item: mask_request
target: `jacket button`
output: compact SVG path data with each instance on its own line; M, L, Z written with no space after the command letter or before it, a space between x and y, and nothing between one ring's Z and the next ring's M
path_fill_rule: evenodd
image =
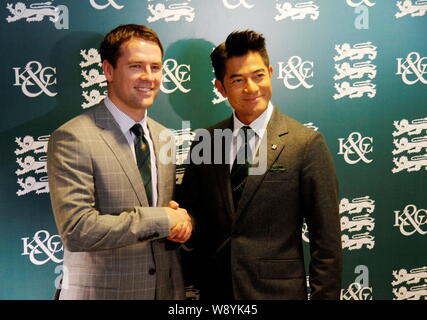
M152 268L150 268L148 272L150 275L154 275L156 273L156 269Z

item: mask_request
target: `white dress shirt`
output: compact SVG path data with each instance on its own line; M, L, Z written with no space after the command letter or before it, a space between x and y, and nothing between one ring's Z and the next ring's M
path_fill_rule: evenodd
M256 134L250 138L248 142L251 152L253 159L264 135L266 131L267 125L270 119L274 109L273 105L270 101L266 110L256 119L248 125ZM246 125L241 122L237 117L233 110L233 133L232 146L230 149L230 155L229 159L230 171L231 173L232 166L234 161L236 157L237 152L242 144L242 135L239 135L239 131L242 127Z
M104 102L107 108L111 113L118 124L122 132L126 138L133 155L136 164L136 158L134 146L134 142L135 136L130 130L136 122L132 119L126 114L119 109L114 104L107 96L104 100ZM153 144L148 128L146 120L147 114L146 111L144 118L138 123L143 127L144 136L148 143L150 151L151 171L151 179L153 194L153 206L157 206L158 193L157 188L157 171L156 158Z

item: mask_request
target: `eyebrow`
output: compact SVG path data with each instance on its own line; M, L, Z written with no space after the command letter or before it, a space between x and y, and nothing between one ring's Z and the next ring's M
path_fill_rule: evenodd
M266 71L265 68L261 68L256 70L252 72L249 73L254 74L260 72L264 72ZM228 77L231 79L239 77L241 77L244 75L242 74L233 74Z
M147 61L137 60L130 60L129 59L128 64L143 63L141 64L147 63ZM162 65L162 61L156 61L152 62L149 62L149 64L157 64Z

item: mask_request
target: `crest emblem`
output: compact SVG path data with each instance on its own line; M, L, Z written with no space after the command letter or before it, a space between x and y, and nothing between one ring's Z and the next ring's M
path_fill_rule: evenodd
M369 81L362 81L351 84L346 81L340 84L335 82L334 87L338 92L332 96L335 100L340 99L344 97L349 97L350 99L363 97L366 94L369 98L373 98L376 94L376 85L372 83L368 80Z
M410 15L411 17L424 16L427 10L427 1L425 0L416 0L414 4L411 0L407 0L403 1L397 1L396 5L400 11L395 14L395 18L400 18L406 16L406 15Z
M394 121L393 124L396 130L392 134L394 138L406 134L408 135L392 140L395 148L392 152L393 155L401 155L398 157L394 157L393 162L395 166L392 170L392 173L397 173L402 171L413 172L423 169L427 170L427 134L427 118L413 119L410 123L406 118L399 121ZM425 134L417 137L408 137L421 134Z
M7 3L7 8L13 16L8 16L6 19L8 23L24 19L28 22L41 21L46 17L52 22L57 22L59 18L59 9L51 4L53 2L36 3L32 4L27 8L26 4L19 2L14 5Z
M342 235L342 245L343 249L354 250L361 249L365 246L368 249L372 249L375 244L375 240L374 242L375 237L367 233L363 233L361 234L357 234L350 237L347 235Z
M31 176L29 176L24 179L20 178L18 178L17 182L22 189L17 191L17 195L20 196L27 194L31 192L35 192L37 194L45 193L49 193L48 178L47 176L43 176L38 181L35 177Z
M47 152L47 146L50 135L45 136L41 136L35 139L31 136L25 136L23 139L18 137L14 140L20 148L15 150L15 155L21 155L32 151L34 154L29 156L29 154L24 157L18 157L16 160L20 168L15 171L16 176L21 176L25 174L31 173L32 175L18 178L17 182L20 188L16 193L19 196L25 195L33 191L35 194L48 193L49 189L47 175L37 178L33 175L41 174L47 174L47 154L35 156L37 154L42 154Z
M26 156L22 162L23 158L17 158L16 162L20 165L21 169L16 170L16 175L21 175L27 173L31 171L34 171L34 173L47 173L47 156L43 156L41 157L37 160L32 156Z
M412 153L417 153L423 150L427 152L427 136L422 136L424 137L418 137L409 139L405 137L399 139L395 139L394 138L393 143L397 149L394 149L392 152L393 155L399 154L403 152Z
M373 248L375 244L375 237L369 233L375 229L375 219L371 215L375 209L375 201L368 196L355 198L350 201L346 198L341 199L339 206L340 219L342 235L342 249L355 250L365 247L369 249ZM352 287L351 289L357 289Z
M377 57L377 47L370 42L366 42L364 43L359 43L352 46L347 43L340 45L335 45L335 49L338 54L333 57L334 61L340 61L346 59L350 60L339 64L335 64L335 69L338 73L332 78L336 81L344 79L349 80L359 79L360 80L352 83L348 81L344 81L340 83L335 83L334 86L337 92L332 96L335 100L347 97L351 99L356 98L360 98L366 95L367 97L372 98L376 96L376 85L370 81L375 78L377 73L376 66L371 62ZM349 61L366 59L370 59L368 60L352 63ZM362 79L366 76L368 79Z
M335 64L335 68L338 73L333 78L335 81L340 80L346 77L349 77L349 79L360 79L367 75L371 79L375 78L376 74L376 66L371 63L367 62L361 62L352 64L346 62L342 64Z
M15 155L20 155L30 151L32 151L37 154L40 153L46 153L47 151L48 142L50 137L50 135L45 135L47 136L39 136L36 141L33 136L25 136L24 138L18 137L15 138L15 142L17 143L20 148L15 150Z
M356 213L360 213L364 210L369 213L373 212L375 208L375 201L371 199L370 199L369 195L364 197L356 198L350 201L346 198L341 199L339 206L339 210L340 214L345 213L347 213L351 215Z
M18 2L14 5L8 2L6 7L9 11L11 15L9 15L6 19L8 23L14 22L20 20L24 20L27 22L39 22L43 21L46 17L48 21L50 21L54 23L56 29L69 29L69 17L68 8L64 5L60 5L56 6L52 5L52 0L47 2L33 3L28 6L22 2Z
M393 270L392 274L395 279L390 283L393 287L393 293L395 297L393 300L427 300L427 266L422 267L410 269L408 273L407 269Z
M424 155L414 156L408 158L407 156L402 156L398 158L393 158L393 163L394 163L396 167L392 169L392 173L396 173L405 170L407 170L407 172L420 171L423 167L426 171L427 169L427 154Z
M154 5L148 5L148 9L152 16L147 17L147 21L150 23L163 19L167 22L173 22L181 20L181 18L188 22L192 22L195 17L194 8L188 5L190 2L185 2L181 3L171 4L167 7L161 3Z
M347 42L341 45L336 45L335 48L338 54L334 57L334 61L339 61L347 58L351 60L359 60L365 58L366 55L369 60L374 60L377 55L377 50L376 52L377 47L370 42L364 42L366 43L361 43L351 46Z
M307 1L309 2L298 3L293 7L291 3L287 2L281 4L277 3L276 8L278 11L280 13L273 18L277 21L283 20L289 18L292 20L299 20L304 19L308 17L313 20L317 20L319 16L319 6L315 5L313 1Z
M84 60L79 64L82 69L81 74L84 80L81 84L80 83L81 88L87 88L96 87L88 91L86 90L82 92L82 96L83 96L85 100L82 104L82 108L89 108L99 103L106 97L107 93L103 88L107 87L107 82L102 70L101 57L96 48L91 48L87 50L81 50L80 53Z

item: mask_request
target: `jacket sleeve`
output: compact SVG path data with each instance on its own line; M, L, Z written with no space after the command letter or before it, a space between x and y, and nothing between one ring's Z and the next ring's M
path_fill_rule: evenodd
M322 135L315 131L308 140L305 148L301 179L304 211L306 222L308 227L310 242L310 252L311 256L309 276L311 291L310 299L339 299L341 287L342 259L342 254L341 235L338 202L338 184L333 160Z
M97 204L103 200L96 197L96 185L93 160L87 143L77 134L73 133L68 130L59 129L52 134L48 146L48 175L51 201L57 227L65 247L70 251L87 251L117 248L137 243L141 241L152 240L169 236L169 222L166 211L162 208L136 206L119 212L99 212Z

